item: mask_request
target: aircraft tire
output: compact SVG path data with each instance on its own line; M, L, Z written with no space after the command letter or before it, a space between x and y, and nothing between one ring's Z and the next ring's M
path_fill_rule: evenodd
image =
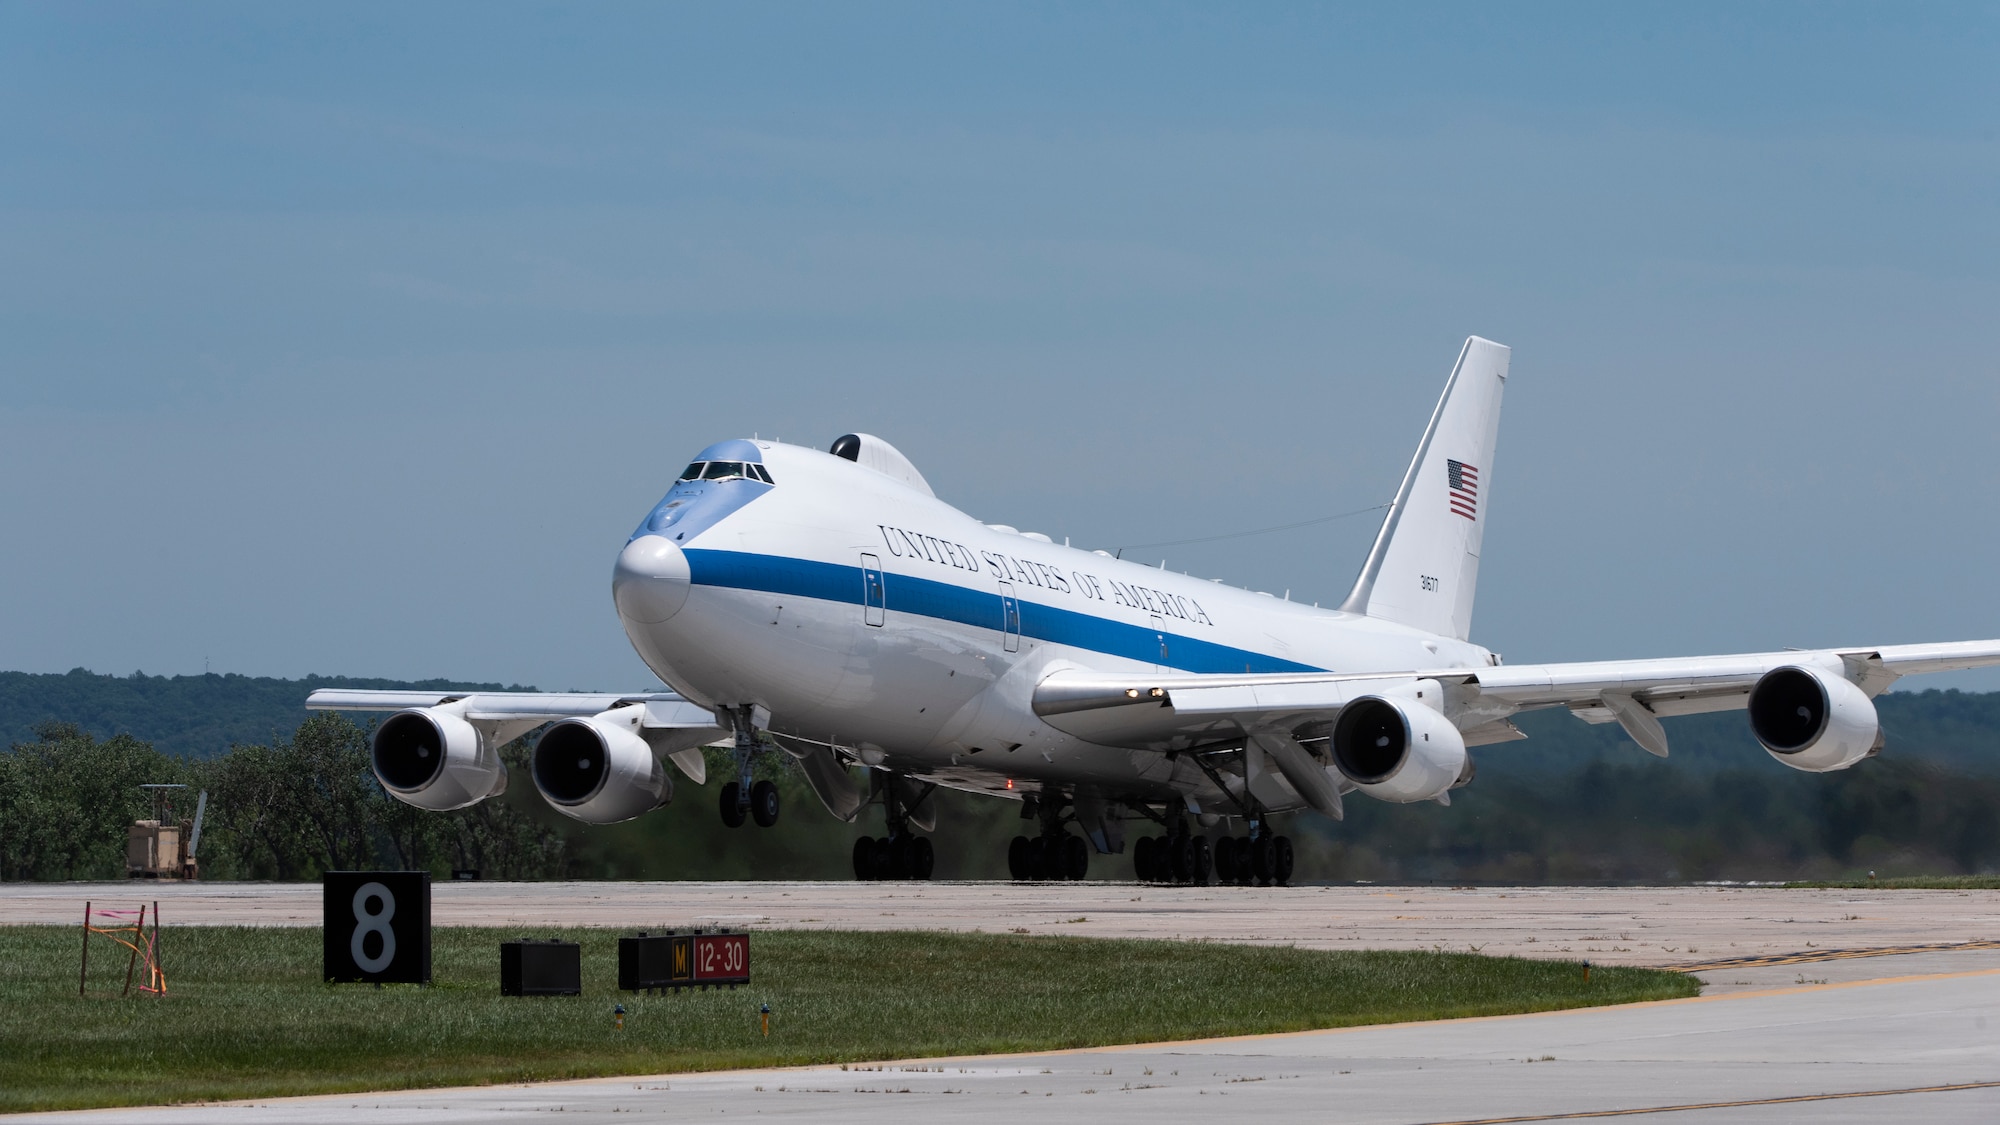
M883 877L890 880L905 881L911 878L912 872L911 841L907 836L883 841L883 845L877 853L887 861L882 864L884 869Z
M1227 836L1222 836L1213 841L1211 850L1216 882L1221 885L1227 885L1235 882L1236 855L1235 850L1235 838Z
M1272 837L1265 835L1256 838L1252 843L1252 874L1258 886L1268 886L1275 874L1276 852L1275 842Z
M751 789L750 811L755 823L760 827L768 828L776 825L780 812L780 796L776 784L767 779L756 782Z
M1138 882L1152 882L1155 851L1154 840L1150 837L1139 837L1133 845L1133 857L1134 877Z
M1029 855L1030 842L1026 836L1016 836L1010 843L1008 850L1008 866L1011 877L1017 881L1026 881L1031 878L1033 873L1029 863Z
M876 842L874 838L863 836L855 841L852 854L854 871L856 879L862 881L872 881L875 877L875 860Z
M1191 854L1190 877L1194 884L1204 886L1208 885L1213 865L1210 841L1204 837L1194 837L1190 843Z
M1080 836L1065 836L1062 845L1063 876L1072 881L1082 881L1087 877L1089 861L1089 846Z
M1026 855L1030 880L1047 880L1051 878L1054 865L1051 861L1049 842L1046 837L1036 837L1029 840Z
M1191 838L1183 836L1170 840L1168 845L1171 862L1171 880L1178 883L1188 883L1193 880L1194 868L1194 850Z
M720 789L719 810L723 824L728 827L735 828L742 826L745 820L745 810L740 802L738 782L729 782Z
M932 878L935 862L935 849L929 837L916 837L911 842L911 875L914 879L927 881Z
M1273 876L1277 885L1287 885L1293 873L1295 856L1292 843L1287 836L1279 836L1275 838Z

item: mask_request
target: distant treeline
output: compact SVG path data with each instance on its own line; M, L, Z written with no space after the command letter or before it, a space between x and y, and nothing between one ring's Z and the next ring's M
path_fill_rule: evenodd
M127 733L172 756L200 758L223 753L232 746L288 737L308 716L304 703L311 691L323 688L456 690L534 690L529 688L446 680L400 681L386 679L312 676L296 680L228 674L149 676L137 671L128 676L104 675L78 668L62 674L0 672L0 745L33 740L40 725L53 721L71 724L102 739Z
M367 732L341 715L321 713L306 720L291 736L204 759L174 758L127 734L101 740L69 723L45 722L31 742L16 743L0 760L0 880L123 878L127 826L153 814L153 796L138 787L147 783L180 783L168 819L186 822L194 813L198 792L210 794L197 858L205 878L309 880L328 870L367 868L482 868L498 877L557 878L568 873L564 838L521 813L517 802L498 800L448 814L426 814L388 798L369 770ZM518 766L521 746L506 751Z
M141 782L180 781L212 793L201 858L205 878L310 879L333 867L477 868L486 878L847 878L853 838L883 832L879 811L850 826L828 817L781 753L763 767L780 784L786 811L777 829L725 828L714 811L718 786L680 785L672 806L619 826L589 827L556 815L536 795L525 768L528 739L505 748L513 784L504 796L452 814L428 814L388 799L368 771L368 725L326 713L302 721L304 695L316 686L416 687L387 680L115 677L76 672L63 676L0 675L8 718L32 714L39 725L0 756L0 879L114 878L122 873L125 825L151 813ZM1973 874L2000 870L2000 693L1893 693L1878 700L1889 742L1884 755L1837 774L1809 775L1783 768L1755 745L1739 712L1666 720L1673 755L1659 760L1635 748L1616 726L1588 726L1559 711L1521 716L1529 740L1475 749L1478 779L1452 795L1452 805L1393 806L1350 795L1342 823L1300 813L1280 820L1300 848L1299 880L1538 881L1658 881L1809 878L1862 874ZM937 878L1004 878L1006 840L1027 829L1014 802L940 793ZM261 701L253 719L204 710L214 699ZM269 725L218 754L212 739L248 721ZM1093 877L1130 878L1130 860L1095 856ZM725 770L727 753L711 752L711 777Z

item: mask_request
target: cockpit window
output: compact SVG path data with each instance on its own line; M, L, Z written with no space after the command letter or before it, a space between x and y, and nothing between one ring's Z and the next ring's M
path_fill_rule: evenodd
M679 478L681 482L706 480L711 481L721 481L748 479L770 484L774 482L768 471L760 464L752 462L720 461L698 461L689 465Z

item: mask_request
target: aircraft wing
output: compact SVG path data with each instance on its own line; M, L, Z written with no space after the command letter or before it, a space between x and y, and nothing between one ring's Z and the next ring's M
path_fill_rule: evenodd
M2000 665L2000 640L1622 661L1409 670L1395 673L1177 674L1058 672L1039 683L1032 702L1037 713L1056 728L1100 744L1164 751L1184 749L1333 718L1348 702L1368 694L1422 690L1422 681L1434 681L1443 699L1433 700L1474 746L1524 737L1507 719L1520 711L1564 706L1588 722L1620 722L1646 749L1663 754L1666 747L1654 717L1743 708L1760 676L1786 665L1809 665L1842 675L1873 698L1903 675Z
M464 718L473 722L551 721L563 718L592 716L616 707L642 702L647 707L644 728L718 727L715 714L671 691L628 693L572 693L318 689L310 694L306 704L308 710L393 711L463 703Z
M376 712L451 706L496 745L524 735L543 723L561 719L590 717L615 708L639 704L645 707L640 733L655 752L667 757L696 784L705 784L705 763L698 747L727 739L730 731L713 712L671 691L628 693L573 693L319 689L308 695L307 709Z

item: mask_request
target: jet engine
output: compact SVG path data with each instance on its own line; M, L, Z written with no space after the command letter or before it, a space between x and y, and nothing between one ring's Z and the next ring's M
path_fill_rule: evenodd
M1469 776L1469 756L1461 733L1442 714L1422 704L1366 695L1344 706L1335 724L1329 744L1337 770L1363 792L1378 799L1402 804L1435 799Z
M1847 768L1879 747L1881 733L1876 709L1865 693L1844 677L1804 666L1787 666L1771 670L1761 677L1750 693L1748 711L1751 728L1764 748L1784 765L1807 772L1828 772Z
M505 791L508 776L497 752L464 717L445 708L403 710L391 716L378 728L372 740L372 765L377 778L393 798L433 812L464 808Z
M637 730L644 707L631 705L586 718L565 718L549 727L537 742L532 759L532 773L537 789L556 811L587 823L608 824L628 820L670 802L673 792L672 779Z

